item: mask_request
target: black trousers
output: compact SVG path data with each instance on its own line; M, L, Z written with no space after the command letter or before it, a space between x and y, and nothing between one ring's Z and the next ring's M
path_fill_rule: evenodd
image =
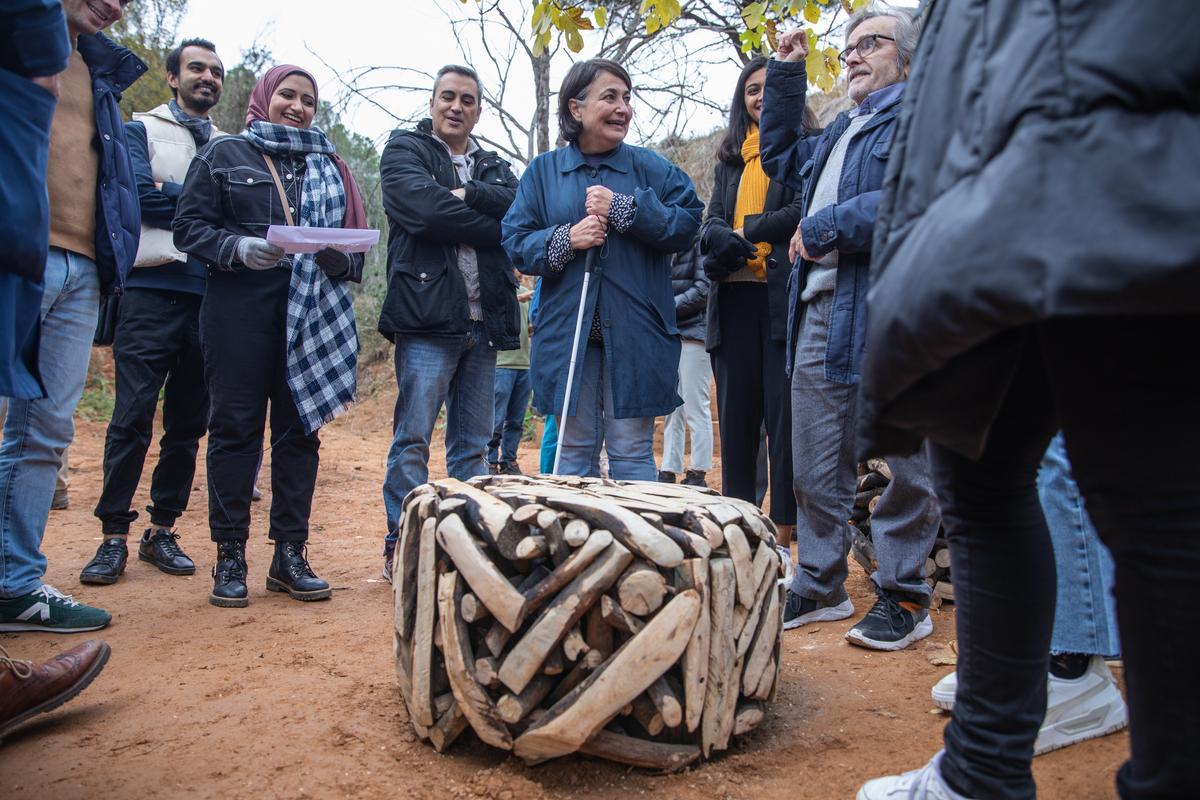
M270 407L272 496L269 535L274 541L306 541L319 460L319 436L305 433L286 379L286 312L289 270L279 269L255 273L212 273L201 313L201 330L206 376L212 405L207 455L210 529L213 541L249 538L251 497L263 449L264 428Z
M198 445L206 430L209 406L199 339L200 294L129 287L122 298L113 348L116 387L114 412L106 433L103 464L103 488L94 514L101 519L103 532L127 534L138 513L131 508L151 441L159 393L163 391L163 430L158 461L151 480L150 523L171 528L187 507L193 483Z
M1056 593L1053 552L1036 491L1036 470L1051 436L1061 426L1076 479L1090 516L1116 564L1115 588L1129 708L1132 757L1120 770L1116 783L1122 798L1200 798L1200 683L1197 679L1200 569L1200 474L1194 469L1194 454L1200 450L1200 424L1195 416L1200 374L1192 365L1191 349L1200 331L1200 317L1060 319L1011 334L1025 337L1025 355L978 461L934 447L933 470L953 558L959 651L957 701L945 735L944 776L968 796L1017 798L1035 796L1029 761L1046 704L1046 681Z
M770 497L770 518L778 524L795 525L796 504L792 483L790 385L785 371L786 345L771 339L767 287L765 283L734 282L718 284L715 290L720 292L720 344L711 354L716 383L722 467L722 490L724 494L754 503L757 499L756 472L762 429L765 421L768 450Z

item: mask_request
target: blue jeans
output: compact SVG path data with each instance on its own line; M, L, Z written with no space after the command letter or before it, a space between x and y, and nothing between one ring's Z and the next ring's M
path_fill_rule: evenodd
M1037 487L1055 556L1057 579L1057 595L1051 654L1073 653L1120 657L1114 591L1114 563L1108 550L1103 546L1084 508L1080 492L1072 476L1063 437L1060 432L1052 440L1042 460L1037 477Z
M577 364L575 378L580 387L575 415L560 420L558 433L563 442L559 474L599 477L599 459L602 446L607 450L611 478L621 480L656 480L657 472L653 450L653 417L615 419L611 382L605 379L605 358L602 346L588 344L582 364Z
M459 337L397 337L395 351L395 368L398 392L393 421L393 441L389 450L383 494L387 519L387 539L392 542L398 537L397 526L404 498L413 488L428 481L429 446L439 410L446 405L446 467L450 477L462 480L488 473L485 456L494 417L495 353L489 346L481 323L473 323L470 333Z
M0 448L0 598L18 597L36 591L41 585L47 562L40 550L62 456L74 435L73 413L83 391L98 312L99 280L95 263L82 255L52 247L47 260L41 309L41 332L38 359L46 397L38 400L10 400Z
M489 444L487 460L492 464L515 462L524 429L524 419L532 391L531 375L529 369L497 368L495 380L495 413L492 438Z

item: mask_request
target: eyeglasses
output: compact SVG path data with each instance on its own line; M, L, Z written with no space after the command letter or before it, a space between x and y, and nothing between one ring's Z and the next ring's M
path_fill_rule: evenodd
M880 39L895 42L895 38L879 34L869 34L864 36L854 45L846 48L838 54L838 59L841 64L845 65L849 56L852 51L857 53L860 57L864 58L876 50Z

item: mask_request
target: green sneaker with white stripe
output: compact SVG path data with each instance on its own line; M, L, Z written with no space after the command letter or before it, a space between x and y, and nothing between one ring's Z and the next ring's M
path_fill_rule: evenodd
M112 616L106 611L79 602L44 583L39 589L29 594L13 598L0 598L0 632L36 631L58 633L76 633L98 630L108 625Z

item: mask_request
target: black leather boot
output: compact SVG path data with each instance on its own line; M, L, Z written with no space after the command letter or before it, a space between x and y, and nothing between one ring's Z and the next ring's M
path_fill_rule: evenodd
M209 598L209 603L216 606L238 608L248 606L248 593L246 584L247 574L247 566L245 558L245 540L222 540L217 543L218 550L216 563L213 568L214 586Z
M330 598L332 593L328 583L315 575L306 559L306 545L302 542L276 542L274 555L269 571L265 587L271 591L288 593L292 598L305 601L310 601Z

